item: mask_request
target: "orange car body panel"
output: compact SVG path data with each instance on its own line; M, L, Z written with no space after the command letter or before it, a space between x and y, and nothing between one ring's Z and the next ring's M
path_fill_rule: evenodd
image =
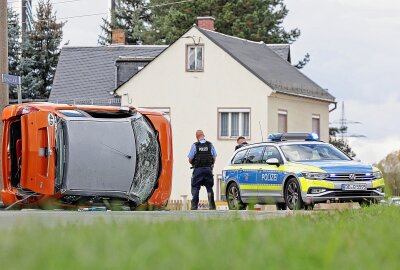
M10 179L11 166L10 155L8 145L10 138L9 130L12 122L20 118L21 120L22 141L23 147L21 168L21 187L29 189L42 195L26 201L21 204L34 205L49 201L55 200L63 196L61 193L54 193L55 177L55 165L54 154L48 154L38 155L39 150L47 147L50 149L50 153L54 153L55 143L55 128L48 125L48 121L47 117L49 112L60 117L65 117L58 110L72 110L118 112L122 108L107 106L53 104L51 103L26 103L24 104L12 105L5 108L2 113L3 129L2 154L2 179L3 187L1 191L2 198L4 205L10 205L21 199L16 188L12 187ZM173 161L172 142L172 133L170 123L161 113L149 110L145 110L130 108L139 112L147 117L155 129L158 133L158 138L161 151L161 171L157 186L147 203L156 207L162 207L166 205L170 197L172 185L172 166Z

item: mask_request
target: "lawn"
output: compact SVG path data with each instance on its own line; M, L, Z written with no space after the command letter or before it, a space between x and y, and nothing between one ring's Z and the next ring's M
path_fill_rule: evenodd
M74 224L46 227L36 224L25 224L13 229L1 230L0 259L1 269L400 269L400 208L377 206L367 208L331 213L324 212L311 215L259 220L244 221L239 219L223 220L172 221L145 223L138 220L130 222L118 223L98 221L90 225Z

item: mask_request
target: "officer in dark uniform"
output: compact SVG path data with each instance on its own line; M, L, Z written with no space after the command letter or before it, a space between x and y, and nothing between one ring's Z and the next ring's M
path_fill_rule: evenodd
M213 188L214 182L212 169L217 155L214 147L211 142L205 140L204 134L202 130L197 130L196 133L197 142L193 144L188 155L189 163L192 164L192 168L194 168L191 181L191 194L192 192L191 210L197 210L198 206L200 186L205 186L207 190L209 205L209 210L215 210L216 206L215 205Z

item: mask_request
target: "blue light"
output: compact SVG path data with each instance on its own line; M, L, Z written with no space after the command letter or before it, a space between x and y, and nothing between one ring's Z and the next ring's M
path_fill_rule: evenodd
M280 141L319 141L319 137L318 134L312 133L273 133L269 135L267 139L269 141L275 142Z
M319 138L318 134L314 133L309 134L311 135L312 139L312 140L317 141L319 140Z

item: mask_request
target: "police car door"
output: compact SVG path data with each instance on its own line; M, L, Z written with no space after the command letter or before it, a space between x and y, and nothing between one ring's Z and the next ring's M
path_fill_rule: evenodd
M257 181L259 194L266 202L269 199L275 200L276 197L282 196L282 184L284 176L284 172L282 169L283 160L278 149L273 146L266 146L263 156L262 161L262 165L258 173ZM276 158L280 162L280 166L267 164L267 159Z
M242 170L238 170L238 176L241 188L242 193L242 197L257 197L259 196L257 184L257 175L261 165L264 150L266 146L260 146L254 147L248 150Z

